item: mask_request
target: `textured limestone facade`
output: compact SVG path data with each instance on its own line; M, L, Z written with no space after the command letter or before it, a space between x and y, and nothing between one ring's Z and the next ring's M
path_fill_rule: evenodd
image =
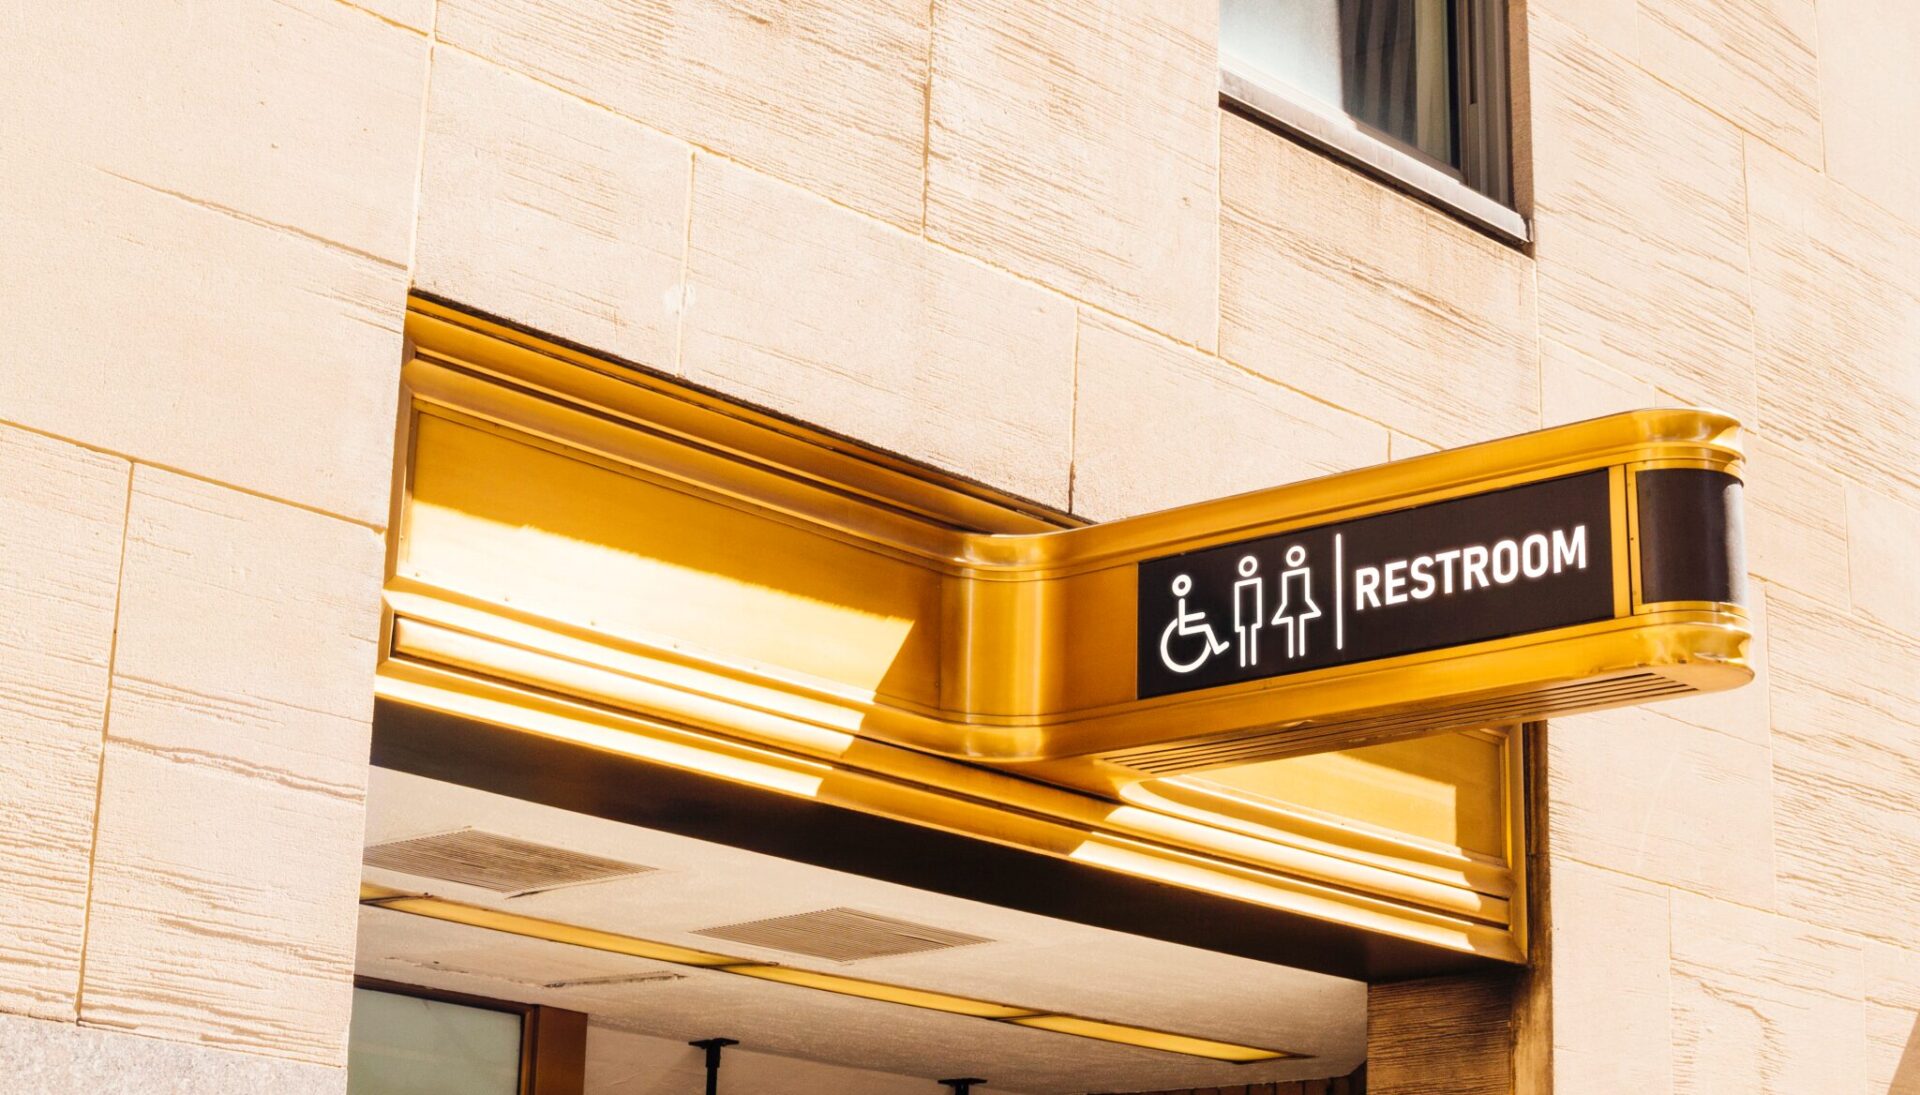
M1750 424L1749 537L1764 672L1745 691L1557 722L1545 737L1553 1092L1920 1092L1920 108L1920 6L1901 0L1517 0L1519 176L1537 242L1512 249L1216 105L1214 0L1093 0L1048 11L1008 0L160 0L18 7L0 38L0 570L0 1057L16 1091L342 1091L358 858L405 295L414 286L1091 518L1106 519L1656 402L1710 403Z

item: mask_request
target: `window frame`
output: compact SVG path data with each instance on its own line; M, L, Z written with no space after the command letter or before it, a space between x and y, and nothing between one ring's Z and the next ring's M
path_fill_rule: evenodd
M578 1095L584 1086L586 1014L555 1007L500 999L355 974L353 988L518 1015L521 1020L519 1095Z
M1531 225L1513 205L1512 118L1505 0L1452 0L1456 31L1454 57L1455 134L1461 161L1459 169L1444 165L1354 118L1342 109L1299 90L1233 53L1224 41L1219 48L1219 97L1221 105L1346 163L1505 242L1519 246L1531 243Z

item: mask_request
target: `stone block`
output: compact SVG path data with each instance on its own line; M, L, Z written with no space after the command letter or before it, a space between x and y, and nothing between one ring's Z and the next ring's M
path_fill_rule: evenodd
M359 872L357 853L363 803L214 760L202 760L185 751L110 738L102 776L103 793L80 1017L86 1025L336 1066L344 1064L353 971L354 896Z
M926 219L928 236L1202 349L1214 348L1218 315L1217 168L1218 151L1217 4L1201 0L1151 4L1100 2L1043 7L1011 0L945 0L934 6Z
M1437 446L1409 435L1390 431L1388 454L1390 460L1401 460L1438 451Z
M1883 624L1920 639L1920 571L1915 568L1916 548L1920 546L1920 507L1903 503L1855 484L1849 484L1846 491L1849 570L1852 602L1856 610L1878 618Z
M1920 745L1914 734L1920 727L1920 678L1910 672L1920 654L1920 639L1889 629L1848 610L1829 606L1783 588L1771 587L1768 592L1770 671L1775 732L1790 731L1842 741L1873 741L1888 745Z
M1748 280L1741 135L1737 129L1545 11L1530 14L1531 121L1540 335L1689 403L1718 407L1751 423L1756 400Z
M1079 333L1073 507L1076 512L1102 521L1225 496L1387 460L1386 429L1249 373L1225 361L1178 346L1156 335L1101 316L1085 315Z
M373 13L378 17L412 30L427 33L433 29L434 15L437 0L356 0L355 5Z
M1809 465L1826 465L1920 506L1920 233L1819 174L1758 143L1749 142L1747 174L1752 227L1752 295L1759 374L1760 424L1768 438L1789 448Z
M702 155L696 159L682 367L686 378L771 409L1053 505L1066 505L1072 408L1075 307L1064 298L736 165Z
M364 788L384 553L381 535L369 529L143 467L136 472L129 527L114 684L113 738L138 739L150 747L191 750L201 761L234 765L289 781L308 781L335 794L356 799Z
M26 140L56 149L61 157L185 202L195 202L300 232L396 265L408 260L428 45L421 35L334 0L293 0L267 5L236 0L166 0L132 5L91 1L47 6L11 24L0 69L0 92ZM49 194L86 211L88 200L41 179Z
M1920 661L1920 640L1876 625L1858 615L1776 587L1768 591L1776 799L1776 853L1781 911L1824 926L1890 939L1920 939L1920 908L1912 899L1920 889L1920 815L1914 811L1913 787L1920 774L1920 679L1912 670Z
M1748 564L1752 574L1837 606L1850 603L1846 491L1842 480L1830 469L1817 467L1795 456L1788 448L1762 436L1750 436L1745 449L1747 456L1743 490L1746 507Z
M1663 402L1652 384L1619 371L1556 341L1544 340L1540 346L1542 427L1582 421L1616 413L1658 406Z
M1671 1090L1669 893L1668 888L1564 858L1551 864L1551 972L1549 978L1555 1024L1552 1089L1558 1095L1616 1095L1623 1092L1663 1092Z
M878 0L854 4L830 0L730 3L723 0L442 0L437 17L438 40L476 53L685 141L816 191L838 202L918 231L923 211L929 6L924 0Z
M0 188L0 235L9 247L0 289L12 318L0 357L0 408L7 419L96 446L381 526L387 517L407 275L402 268L79 165L36 145L7 148L8 166L35 185Z
M382 557L380 537L367 528L143 467L134 481L99 826L80 1018L92 1025L333 1065L343 1063L353 961L353 937Z
M1817 6L1820 105L1825 135L1825 166L1835 180L1901 216L1909 225L1920 226L1920 98L1912 94L1911 77L1916 42L1920 42L1920 7L1907 0L1820 0Z
M0 947L0 1011L67 1019L73 1018L86 911L88 877L130 469L125 461L17 429L0 428L0 790Z
M1920 951L1909 946L1870 942L1864 945L1867 980L1867 1029L1866 1090L1874 1095L1920 1095Z
M1635 53L1640 0L1527 0L1525 11L1529 20L1550 16L1598 44L1626 56L1631 56Z
M1702 105L1799 160L1817 167L1822 163L1822 140L1818 99L1820 79L1815 53L1814 0L1772 0L1766 4L1742 0L1647 0L1639 5L1637 24L1637 59L1644 68Z
M181 1095L345 1095L347 1078L344 1068L283 1060L209 1046L183 1044L67 1023L45 1022L0 1015L0 1060L6 1061L8 1089L18 1095L149 1095L161 1091Z
M1774 914L1677 891L1671 897L1674 1090L1681 1093L1740 1092L1755 1095L1799 1095L1805 1091L1865 1091L1862 1065L1865 1051L1864 957L1857 943Z
M1556 855L1670 885L1766 908L1773 904L1773 788L1767 747L1689 724L1643 708L1626 708L1556 720L1549 735L1549 838Z
M427 122L415 271L415 284L445 297L665 372L675 369L691 158L690 147L580 100L456 50L437 52Z
M1448 447L1533 429L1540 418L1533 267L1526 257L1318 153L1231 114L1222 114L1221 353L1227 359L1298 390L1433 444Z

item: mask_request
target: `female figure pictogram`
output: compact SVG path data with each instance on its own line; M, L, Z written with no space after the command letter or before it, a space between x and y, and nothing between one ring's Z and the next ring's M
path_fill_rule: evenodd
M1281 573L1277 610L1271 621L1275 628L1286 628L1286 658L1291 659L1307 654L1306 623L1321 616L1322 612L1311 598L1311 570L1305 565L1306 551L1304 545L1296 544L1289 547L1284 555L1287 568Z

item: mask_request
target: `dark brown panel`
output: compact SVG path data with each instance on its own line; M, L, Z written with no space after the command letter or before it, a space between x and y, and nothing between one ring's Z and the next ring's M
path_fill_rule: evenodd
M526 1064L525 1095L582 1095L584 1088L584 1074L588 1017L585 1013L541 1005L533 1008L528 1017L531 1034Z
M1702 601L1746 604L1747 597L1741 481L1728 473L1706 469L1673 468L1645 470L1636 473L1642 602Z
M1370 986L1368 998L1368 1087L1372 1095L1512 1095L1514 1088L1513 1057L1513 1014L1517 976L1509 970L1491 974L1445 977Z

